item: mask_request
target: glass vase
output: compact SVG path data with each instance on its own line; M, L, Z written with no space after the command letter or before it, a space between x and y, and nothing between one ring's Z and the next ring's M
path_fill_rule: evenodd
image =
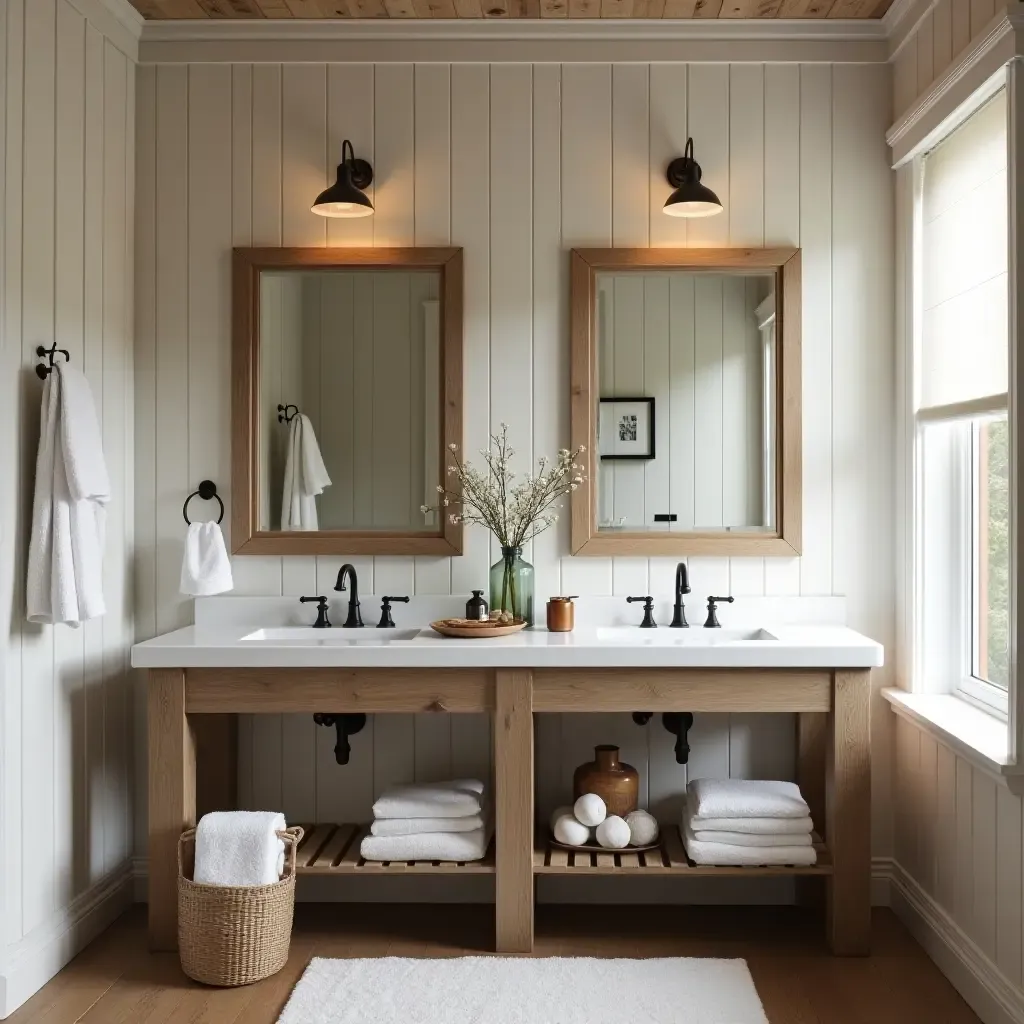
M532 626L534 621L534 566L522 559L522 548L502 547L502 558L490 568L490 606L492 611L508 611L516 618L525 620L528 626Z

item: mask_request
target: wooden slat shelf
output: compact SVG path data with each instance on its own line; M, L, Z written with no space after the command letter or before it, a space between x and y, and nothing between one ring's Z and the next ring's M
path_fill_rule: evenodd
M382 874L493 874L495 870L494 848L493 839L484 860L475 862L403 861L381 862L364 860L360 855L360 843L370 830L368 825L346 824L302 825L305 833L297 851L296 866L299 875Z
M829 852L818 836L814 837L818 860L815 866L772 865L756 866L724 866L696 865L687 858L678 829L675 825L664 825L662 829L660 847L643 853L626 850L597 853L585 851L572 852L550 845L543 827L536 830L534 856L534 874L632 875L647 877L655 875L721 876L741 877L830 875L833 869Z

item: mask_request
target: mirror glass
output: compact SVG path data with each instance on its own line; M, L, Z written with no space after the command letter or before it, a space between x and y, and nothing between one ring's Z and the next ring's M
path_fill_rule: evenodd
M776 274L764 271L625 270L597 272L598 402L597 518L599 531L774 531L776 527L776 440L777 370L775 323Z
M313 531L320 530L438 532L437 515L421 513L420 506L436 503L441 461L441 273L437 270L333 268L323 269L262 270L259 276L259 530Z

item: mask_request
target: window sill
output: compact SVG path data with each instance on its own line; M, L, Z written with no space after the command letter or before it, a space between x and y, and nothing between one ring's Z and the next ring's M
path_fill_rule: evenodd
M1024 766L1010 762L1008 750L1008 729L1005 721L960 698L946 694L926 694L914 693L898 688L886 688L881 692L896 714L913 722L976 766L1000 778L1007 778L1024 774Z

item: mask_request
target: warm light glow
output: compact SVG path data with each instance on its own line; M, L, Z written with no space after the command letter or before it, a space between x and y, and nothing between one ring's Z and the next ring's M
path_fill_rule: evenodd
M675 217L686 218L706 218L721 213L723 209L721 205L709 202L695 201L676 203L664 207L665 214Z
M353 218L369 216L374 213L373 207L360 204L344 202L331 202L311 206L311 212L324 217L339 218Z

